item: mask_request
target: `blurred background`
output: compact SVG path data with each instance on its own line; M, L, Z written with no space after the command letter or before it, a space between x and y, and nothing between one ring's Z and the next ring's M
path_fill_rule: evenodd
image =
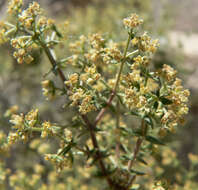
M198 10L198 0L40 0L39 2L45 11L45 14L56 20L57 24L60 25L66 21L70 22L67 30L68 41L71 41L81 34L86 35L95 32L101 32L109 35L116 41L121 41L125 39L126 35L122 27L122 19L134 11L141 16L145 21L143 28L148 31L155 38L160 38L160 48L154 58L154 62L156 69L163 64L169 64L178 70L180 77L183 78L185 87L190 89L191 93L190 100L190 112L186 119L185 125L179 127L176 133L167 138L167 142L171 144L172 148L177 155L178 162L182 163L182 167L186 170L190 169L189 153L198 154L198 59ZM9 44L0 45L0 123L1 129L7 133L9 130L8 118L3 115L12 105L19 105L19 112L26 112L34 108L39 108L41 116L46 120L61 123L65 123L65 110L62 109L63 102L59 99L52 102L47 102L42 94L42 88L40 83L43 79L43 75L47 72L49 67L45 57L39 52L34 52L35 60L31 65L18 65L12 56L13 50ZM12 174L19 168L23 168L26 170L31 168L31 163L27 162L29 155L33 160L32 154L24 152L28 145L16 146L10 157L6 159L6 168L10 168ZM0 19L3 21L6 17L7 0L0 0ZM66 43L61 51L56 53L59 55L68 55L68 47ZM169 172L165 178L175 178L173 173ZM35 158L35 162L39 161L42 166L44 164L42 158ZM193 175L192 181L198 181L197 175ZM25 0L25 6L32 1ZM176 170L178 166L176 165L170 171ZM29 174L33 170L28 170ZM180 184L185 183L181 181Z

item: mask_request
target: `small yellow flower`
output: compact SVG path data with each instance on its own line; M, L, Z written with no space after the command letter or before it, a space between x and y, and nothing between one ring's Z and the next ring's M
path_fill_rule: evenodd
M6 34L6 30L3 25L3 23L0 23L0 44L5 43L7 40Z
M131 39L133 40L131 41L134 46L138 44L139 41L138 38L134 37L136 38Z
M171 67L171 66L164 64L162 70L162 71L164 75L168 81L173 81L171 80L175 79L177 73L178 72Z
M44 138L48 136L49 135L53 135L53 132L51 123L47 121L43 122L45 123L42 123L43 130L41 134L41 137Z
M137 27L143 23L143 20L138 18L140 17L136 14L131 14L131 16L129 17L124 19L123 21L124 25L128 27L133 29L133 28Z
M43 89L42 87L43 95L47 97L46 99L49 100L53 100L55 98L55 94L54 87L52 81L48 80L43 81L41 82Z
M18 134L19 133L9 133L8 138L8 145L12 145L16 143L20 138Z
M65 129L64 132L64 133L66 140L71 141L72 139L72 133L69 129Z
M8 13L11 14L20 13L21 12L21 8L23 4L23 0L9 0L8 7Z
M96 111L96 107L95 106L92 102L92 96L90 95L85 95L85 96L82 101L82 102L79 107L79 112L83 114L83 115L87 113L92 111Z
M69 76L69 80L64 82L66 83L65 84L68 86L75 86L73 85L77 84L79 77L80 76L76 73L73 74Z
M62 156L59 156L55 154L46 154L45 156L45 160L49 161L56 166L56 167L59 173L64 167L71 167L71 163L72 164L70 160L70 159L67 158L67 157L60 155Z

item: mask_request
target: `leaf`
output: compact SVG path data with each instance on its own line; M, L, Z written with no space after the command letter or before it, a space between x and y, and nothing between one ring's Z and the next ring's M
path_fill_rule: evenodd
M55 31L57 36L60 38L62 38L63 37L61 33L60 33L55 25L52 25L52 30L54 30Z
M125 114L126 115L130 115L139 116L139 114L138 113L134 111L131 111Z
M110 90L110 93L112 91L111 87L106 83L107 82L101 79L100 82L102 82L106 87L106 88Z
M153 106L154 106L154 107L156 110L158 106L158 102L156 101Z
M161 96L160 95L160 91L159 88L156 92L157 97Z
M122 100L121 96L123 95L120 96L121 92L120 94L115 95L118 97L120 103L124 106L125 106L123 101Z
M98 127L94 127L94 130L95 132L99 132L104 131L102 129Z
M83 130L79 135L78 133L77 138L79 138L83 136L88 134L90 132L88 130Z
M58 71L57 73L58 66L56 65L55 64L52 68L52 71L56 77L58 75Z
M126 153L130 153L127 147L128 146L123 145L125 144L120 144L120 147L122 151Z
M135 173L137 175L145 175L145 173L143 172L131 169L130 171L131 173Z
M140 129L135 129L134 131L133 129L133 134L138 137L142 136L142 130Z
M165 105L169 105L173 103L172 101L164 97L161 97L159 98L161 102Z
M139 156L138 155L137 160L145 165L149 165L148 164L142 157Z
M74 161L74 157L72 152L70 150L69 155L70 158L72 165Z
M71 149L74 144L72 143L69 144L62 149L62 151L57 155L64 155L68 153Z
M135 134L132 129L123 127L119 127L120 130L122 135L125 136L135 136Z
M135 36L135 32L131 31L128 32L128 33L131 39L132 40Z
M164 143L155 137L151 136L146 136L146 140L154 144L161 145L166 145Z
M120 158L120 160L124 161L128 161L132 159L128 158L130 157L126 155L122 155Z
M153 129L154 125L152 119L148 116L146 116L145 115L144 120L146 123L146 124L150 125Z

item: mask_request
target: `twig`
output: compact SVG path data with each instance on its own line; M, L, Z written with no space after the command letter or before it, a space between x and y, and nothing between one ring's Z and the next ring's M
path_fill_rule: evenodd
M128 170L130 171L133 166L134 163L137 157L137 155L139 152L141 145L143 141L143 139L142 138L138 138L137 142L136 143L133 155L133 159L128 162Z
M137 142L136 140L135 148L133 154L133 159L131 160L129 160L128 165L128 171L130 171L131 170L133 166L135 161L136 161L138 154L141 148L142 143L144 139L144 137L146 134L147 126L144 122L144 120L142 120L141 124L142 136L138 138ZM128 187L132 185L135 180L136 176L136 175L132 177L129 181Z
M81 115L81 116L83 120L86 124L90 132L92 142L94 147L96 151L96 154L98 161L99 164L103 174L105 176L108 183L110 187L113 187L113 183L107 172L106 168L102 159L102 156L99 148L98 141L97 141L94 129L95 128L89 121L85 115Z
M110 106L115 95L115 92L113 91L107 102L106 108L105 106L101 111L100 111L96 117L94 124L95 127L97 124L101 119L109 106Z
M116 147L115 151L116 153L117 161L119 164L120 152L120 138L119 134L117 134L119 132L120 120L120 107L119 100L117 100L117 111L116 124Z
M146 126L144 122L144 120L142 120L141 124L142 136L138 138L138 139L136 143L133 155L133 159L128 162L128 170L130 171L133 166L134 163L140 150L142 142L143 142L143 137L145 136Z
M45 52L53 67L56 67L57 65L57 63L51 52L51 51L40 39L39 41ZM59 76L61 79L63 83L64 85L64 83L66 80L66 79L61 69L59 68L56 69L59 75Z
M94 125L98 125L97 124L102 118L107 109L111 104L116 94L117 89L119 85L120 79L124 64L126 62L128 47L129 49L129 45L131 38L130 34L129 34L126 46L123 57L120 67L118 71L118 72L115 84L111 94L107 102L106 108L105 106L98 114L95 120ZM133 52L129 55L132 55L138 52L137 51L137 50Z

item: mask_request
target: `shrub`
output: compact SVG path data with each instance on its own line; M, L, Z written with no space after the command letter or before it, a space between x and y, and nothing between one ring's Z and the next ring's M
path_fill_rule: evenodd
M140 28L143 22L136 13L123 20L123 24L126 31L127 41L123 42L114 42L111 38L99 33L92 34L87 36L82 35L75 41L68 45L71 53L68 57L57 58L55 48L58 44L60 45L64 36L56 25L54 20L46 18L38 3L34 2L30 4L28 8L23 10L23 2L19 0L13 0L9 2L8 13L15 18L14 23L6 22L1 22L0 38L1 42L9 41L14 49L13 55L19 64L29 64L35 59L31 52L35 50L44 51L52 68L45 75L45 80L42 81L43 93L47 100L52 100L56 98L63 98L63 106L68 116L65 125L43 120L39 114L39 109L33 109L25 114L17 114L17 106L13 107L6 112L6 116L11 116L10 121L12 128L7 137L2 133L1 138L1 151L8 154L13 150L12 146L23 141L31 149L39 154L44 154L45 161L35 166L27 177L24 171L17 171L9 177L10 186L14 189L65 189L80 187L86 190L87 178L90 183L90 187L94 189L98 188L120 190L138 189L140 184L146 189L167 189L174 188L165 181L153 182L153 178L143 177L151 172L146 164L154 162L150 167L155 172L157 167L163 170L163 165L170 164L167 160L160 165L159 154L157 146L164 145L163 138L168 133L174 132L176 127L184 122L184 115L188 113L188 104L189 91L183 88L182 82L177 76L177 71L169 65L164 64L162 68L157 70L152 65L153 54L157 51L159 44L158 40L153 40L146 32L142 32ZM51 162L62 177L57 177L53 170L48 171L47 161ZM53 78L48 79L50 73L60 78L61 84ZM75 177L76 169L80 176L75 180L71 176ZM175 159L174 152L165 150ZM3 170L3 180L9 171ZM138 175L142 181L135 182ZM50 147L49 142L54 142L54 147ZM63 178L68 175L67 184ZM49 153L50 148L56 152ZM84 180L85 186L81 185ZM66 77L67 72L71 73ZM193 156L189 157L192 161Z

